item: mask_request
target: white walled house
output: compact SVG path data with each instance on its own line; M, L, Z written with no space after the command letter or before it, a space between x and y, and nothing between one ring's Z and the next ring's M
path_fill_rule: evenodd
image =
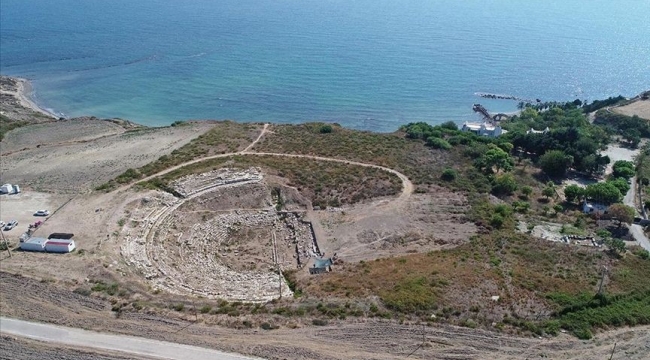
M587 214L597 214L599 215L606 214L608 210L608 206L602 204L585 201L584 200L583 207L583 212Z
M507 130L503 130L499 125L494 125L486 122L480 123L465 122L462 127L461 131L471 132L480 136L497 137L501 136L503 134L507 133Z

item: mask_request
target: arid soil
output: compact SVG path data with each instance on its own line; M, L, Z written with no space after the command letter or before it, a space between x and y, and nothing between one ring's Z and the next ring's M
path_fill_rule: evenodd
M0 313L4 316L209 347L272 359L395 359L407 357L425 359L515 359L539 357L578 359L608 357L615 342L618 346L613 359L643 359L650 351L650 327L619 329L599 335L585 343L567 335L550 338L522 338L494 332L436 324L429 326L361 318L333 321L321 327L279 314L263 313L254 315L200 314L194 302L222 298L249 301L271 300L280 290L288 303L291 289L273 271L279 261L283 269L297 268L299 256L309 260L317 255L310 233L302 220L312 221L320 250L328 256L336 252L345 263L415 252L424 252L454 246L467 241L478 229L464 218L469 203L464 196L441 188L426 194L416 194L411 179L391 168L343 159L278 152L265 155L282 160L290 156L306 161L325 161L389 172L400 179L402 190L399 195L362 201L354 205L315 211L310 201L280 175L266 176L257 167L247 173L256 175L216 188L214 179L233 180L223 165L214 170L207 180L200 175L186 182L172 184L179 197L157 190L134 189L129 182L106 194L92 189L131 168L138 168L171 153L214 127L211 122L193 122L180 126L161 128L139 128L126 123L85 118L27 126L10 131L0 145L2 181L21 185L22 195L0 198L1 219L19 218L19 228L6 233L13 247L29 222L37 220L31 213L42 208L54 212L33 235L42 237L54 232L73 232L78 250L70 254L29 253L16 250L0 253ZM212 158L227 157L227 152L252 154L256 142L265 136L267 125L256 136L252 130L225 150L211 137L191 149ZM6 340L0 349L0 354L24 354L25 358L49 358L58 348L28 341ZM116 282L124 293L110 294L90 290L95 281ZM33 116L11 94L5 93L0 100L20 115ZM147 180L201 159L194 159L158 168L155 175L139 178ZM285 207L297 214L276 213L278 187ZM277 330L263 330L248 320L281 325ZM75 350L65 350L62 356L85 358ZM173 304L185 304L189 311L173 310ZM110 359L113 354L86 355ZM165 304L154 309L147 301ZM309 276L304 266L299 276ZM136 310L136 301L145 305ZM213 326L217 322L228 327Z
M259 356L269 359L402 359L411 354L410 358L421 359L523 359L527 358L600 359L608 358L616 342L616 349L613 359L645 359L650 351L650 327L623 328L599 334L591 341L580 341L565 334L552 338L523 338L480 330L443 325L425 326L414 324L399 324L394 321L369 320L355 323L335 323L322 327L283 328L268 331L253 329L235 330L206 325L201 316L169 317L136 313L124 313L117 319L110 311L110 304L102 300L77 294L56 285L6 273L0 271L0 286L3 290L0 311L6 316L100 331L135 335ZM268 315L270 322L274 316Z
M2 346L0 346L0 359L5 360L40 360L44 359L59 360L138 360L150 359L145 357L134 357L128 354L118 353L108 354L104 352L100 353L87 349L78 349L68 348L49 343L8 336L3 335L0 339Z
M92 118L78 118L75 119L56 121L18 128L10 132L2 142L1 155L6 156L19 151L24 151L36 148L87 142L107 136L124 133L126 129L118 123L109 121Z
M469 205L465 197L441 188L431 194L411 194L409 201L397 206L387 199L376 201L372 204L364 204L319 212L314 215L322 225L325 236L321 246L327 254L337 253L342 260L349 262L380 258L412 252L425 252L455 245L467 241L477 230L476 226L464 218Z
M628 105L614 108L613 107L612 111L626 115L631 116L636 115L644 119L650 120L650 100L638 100Z
M2 165L3 181L19 184L26 189L72 193L84 192L115 177L128 169L142 166L183 145L211 128L212 124L205 122L197 122L182 126L162 128L137 129L125 132L102 120L85 119L76 121L77 124L66 121L59 121L43 125L34 125L18 129L9 133L6 140L10 149L27 149L2 156ZM69 135L72 127L78 126L82 123L80 131L84 138L95 138L91 141L70 141ZM30 140L32 126L36 126L34 136L36 140ZM106 134L113 131L113 135Z

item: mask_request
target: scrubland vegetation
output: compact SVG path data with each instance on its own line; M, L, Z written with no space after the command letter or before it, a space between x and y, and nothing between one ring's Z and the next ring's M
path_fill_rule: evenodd
M564 328L580 338L590 338L598 328L650 323L650 273L650 256L646 250L626 249L622 224L632 222L635 210L619 203L630 187L628 180L636 174L644 187L650 185L650 150L645 149L635 163L620 161L614 164L612 177L588 186L559 186L567 175L599 178L611 160L600 152L616 140L634 148L649 133L646 120L600 111L592 125L585 113L614 104L620 98L587 105L577 102L522 106L522 113L500 124L509 132L498 138L481 137L460 130L451 122L435 126L424 123L410 123L390 135L349 130L334 124L277 125L254 147L252 151L322 156L380 165L402 172L414 183L416 193L426 193L438 186L462 193L470 200L471 208L465 216L479 227L480 233L456 248L337 266L334 272L323 276L302 277L288 271L285 276L297 299L268 309L240 307L217 310L205 307L201 312L251 313L265 311L286 316L316 316L313 325L321 325L332 319L344 319L349 316L370 316L431 322L442 321L465 326L495 328L499 330L554 335ZM167 190L171 181L187 174L208 171L225 165L238 167L261 166L266 173L285 178L315 205L322 207L353 203L373 197L396 194L400 188L399 179L383 171L344 164L293 158L246 155L205 161L182 168L139 185ZM128 171L116 179L115 183L128 183L179 163L221 151L233 151L244 146L245 137L220 138L216 130L167 157L140 169ZM583 247L534 238L530 233L534 226L546 222L560 223L564 235L595 235L605 248ZM593 218L581 213L580 204L585 198L611 205L608 216ZM212 142L232 144L217 150L210 148ZM242 134L248 130L229 125L231 131ZM527 232L517 228L520 222L528 224Z

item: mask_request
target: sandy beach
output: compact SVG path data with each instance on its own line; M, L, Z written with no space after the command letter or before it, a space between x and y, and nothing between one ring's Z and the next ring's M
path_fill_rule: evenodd
M15 88L10 88L3 85L0 89L0 93L12 96L17 99L20 105L24 107L52 118L57 119L59 118L59 116L40 107L29 97L32 92L32 88L29 80L21 78L12 78L16 81Z

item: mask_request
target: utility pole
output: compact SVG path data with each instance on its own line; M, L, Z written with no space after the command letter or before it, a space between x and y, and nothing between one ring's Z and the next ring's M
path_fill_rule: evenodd
M602 273L602 275L597 295L601 295L604 282L605 277L608 271L607 267L605 266L603 266Z
M2 238L5 245L5 246L10 258L12 257L11 251L10 251L8 243L5 237L4 236L4 232L3 234L2 229L0 229L0 234Z
M611 354L609 360L611 360L613 357L616 347L616 343L615 343Z

